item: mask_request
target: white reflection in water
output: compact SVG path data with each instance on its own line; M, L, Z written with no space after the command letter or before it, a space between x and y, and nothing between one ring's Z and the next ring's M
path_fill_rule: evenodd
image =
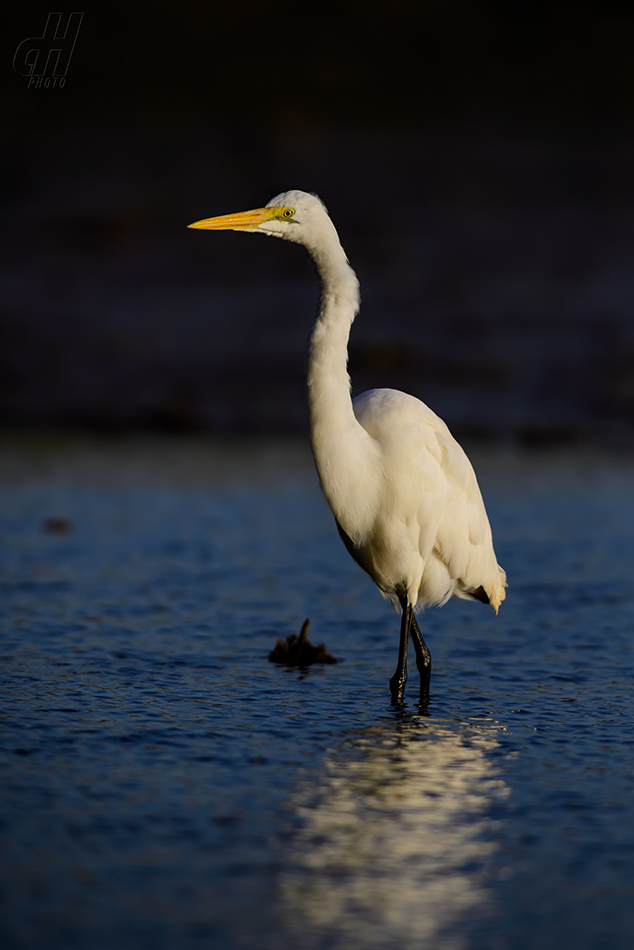
M285 856L293 868L281 877L283 913L300 946L350 948L435 948L463 950L474 926L493 912L492 898L486 883L495 848L495 823L489 816L491 805L509 793L490 757L500 726L485 722L463 727L418 719L368 729L325 758L323 776L317 786L301 788L289 804L304 823Z

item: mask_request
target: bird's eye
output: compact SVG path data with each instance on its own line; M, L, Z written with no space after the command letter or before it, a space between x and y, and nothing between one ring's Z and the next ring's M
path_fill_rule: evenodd
M286 208L282 213L282 217L288 219L293 217L295 212L294 211L294 210L290 208Z

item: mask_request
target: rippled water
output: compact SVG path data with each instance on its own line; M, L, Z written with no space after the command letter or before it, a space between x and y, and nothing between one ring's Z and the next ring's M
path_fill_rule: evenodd
M498 617L479 604L456 601L421 618L435 663L428 716L416 706L415 666L403 709L390 706L387 682L396 662L398 620L344 550L318 489L305 447L279 444L220 445L202 442L5 443L0 474L2 514L2 939L6 948L259 948L492 950L624 948L634 946L634 656L634 464L625 458L602 463L590 452L551 456L475 453L499 554L512 586ZM312 617L311 636L343 661L336 665L293 672L266 662L276 638L297 632L305 616Z

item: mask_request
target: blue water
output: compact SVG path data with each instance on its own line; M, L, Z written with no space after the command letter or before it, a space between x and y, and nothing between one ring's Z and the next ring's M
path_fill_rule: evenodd
M421 618L434 661L431 702L426 716L417 707L415 666L403 709L391 707L387 683L396 663L398 619L341 546L303 445L258 443L222 445L202 440L89 442L5 441L0 468L2 527L2 797L1 935L3 948L162 950L181 948L499 950L618 950L634 946L634 593L634 461L585 451L563 454L473 453L510 589L498 616L480 604L455 601ZM266 659L277 638L297 633L306 615L313 619L309 635L343 662L302 672L276 667ZM48 532L43 519L67 518L67 534Z

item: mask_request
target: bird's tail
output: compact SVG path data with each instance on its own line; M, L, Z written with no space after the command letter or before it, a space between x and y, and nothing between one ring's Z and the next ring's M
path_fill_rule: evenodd
M455 592L458 597L466 599L476 600L492 606L497 614L501 603L505 598L506 594L505 589L508 585L506 577L506 572L498 565L500 577L500 582L493 588L487 591L482 585L476 588L462 588Z

